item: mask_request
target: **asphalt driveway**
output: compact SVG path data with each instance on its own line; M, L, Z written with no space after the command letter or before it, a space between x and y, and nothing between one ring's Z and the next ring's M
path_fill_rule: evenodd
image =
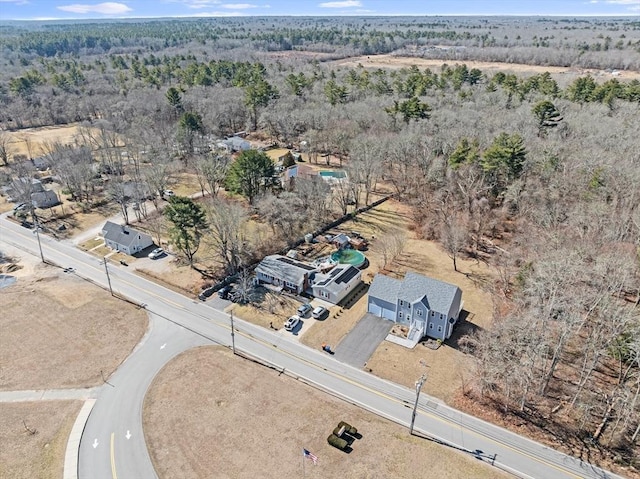
M393 326L394 322L367 313L361 318L352 331L347 334L335 349L335 358L340 361L346 363L355 367L362 368L377 348L379 344L383 341Z

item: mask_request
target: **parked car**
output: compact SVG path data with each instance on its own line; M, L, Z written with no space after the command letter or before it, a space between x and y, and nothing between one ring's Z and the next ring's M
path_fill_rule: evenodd
M150 252L148 256L151 259L156 259L164 255L165 253L163 249L161 248L157 248Z
M318 319L322 318L328 311L325 307L321 306L317 306L312 312L312 316L313 318Z
M17 205L13 208L14 213L15 212L21 211L27 208L25 203L21 203Z
M297 313L302 317L306 316L308 313L312 311L313 307L308 303L306 303L302 305L297 309Z
M215 291L214 288L210 287L205 289L204 289L198 296L201 301L206 301L206 299L212 295Z
M163 193L163 197L170 197L175 196L175 193L171 190L164 190Z
M291 331L295 329L300 322L301 320L299 316L295 315L294 315L287 319L287 320L284 325L284 327L287 331Z
M230 294L232 290L232 286L230 285L226 285L228 286L225 286L218 291L218 296L222 299L228 299L229 295Z

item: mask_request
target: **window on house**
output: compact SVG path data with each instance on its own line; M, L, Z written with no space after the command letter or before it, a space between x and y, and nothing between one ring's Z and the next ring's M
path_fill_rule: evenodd
M418 316L422 317L423 315L423 311L421 309L417 309L419 310L416 310Z
M431 317L434 317L435 316L435 312L433 311L431 311Z
M438 332L442 332L442 327L440 324L438 327Z
M404 301L402 300L400 300L400 306L404 306Z
M398 314L399 319L402 319L403 315L402 311L401 313L400 311Z

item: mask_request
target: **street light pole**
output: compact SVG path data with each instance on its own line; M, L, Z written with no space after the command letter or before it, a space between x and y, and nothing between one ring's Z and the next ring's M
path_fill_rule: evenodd
M111 282L108 268L107 263L107 258L105 257L104 256L103 261L107 278L108 282L109 289L112 296L114 296L114 295Z
M410 435L413 435L413 432L416 415L419 398L420 392L423 385L426 380L426 373L424 373L415 384L416 393L416 397L414 405L410 427Z
M231 310L230 314L231 330L232 350L234 355L236 354L235 345L235 341L234 324L234 320L233 313Z

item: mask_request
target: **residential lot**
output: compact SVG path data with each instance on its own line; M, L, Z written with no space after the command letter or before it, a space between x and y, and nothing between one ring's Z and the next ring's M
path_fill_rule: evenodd
M264 367L232 355L226 348L204 347L184 353L166 366L156 378L146 397L143 416L145 435L156 471L161 478L186 477L230 477L238 478L269 477L345 477L378 478L499 478L508 476L473 458L423 439L409 436L408 430ZM346 454L328 445L326 438L341 419L355 426L363 436L353 444L353 452ZM319 457L315 467L309 459L303 463L302 447Z

